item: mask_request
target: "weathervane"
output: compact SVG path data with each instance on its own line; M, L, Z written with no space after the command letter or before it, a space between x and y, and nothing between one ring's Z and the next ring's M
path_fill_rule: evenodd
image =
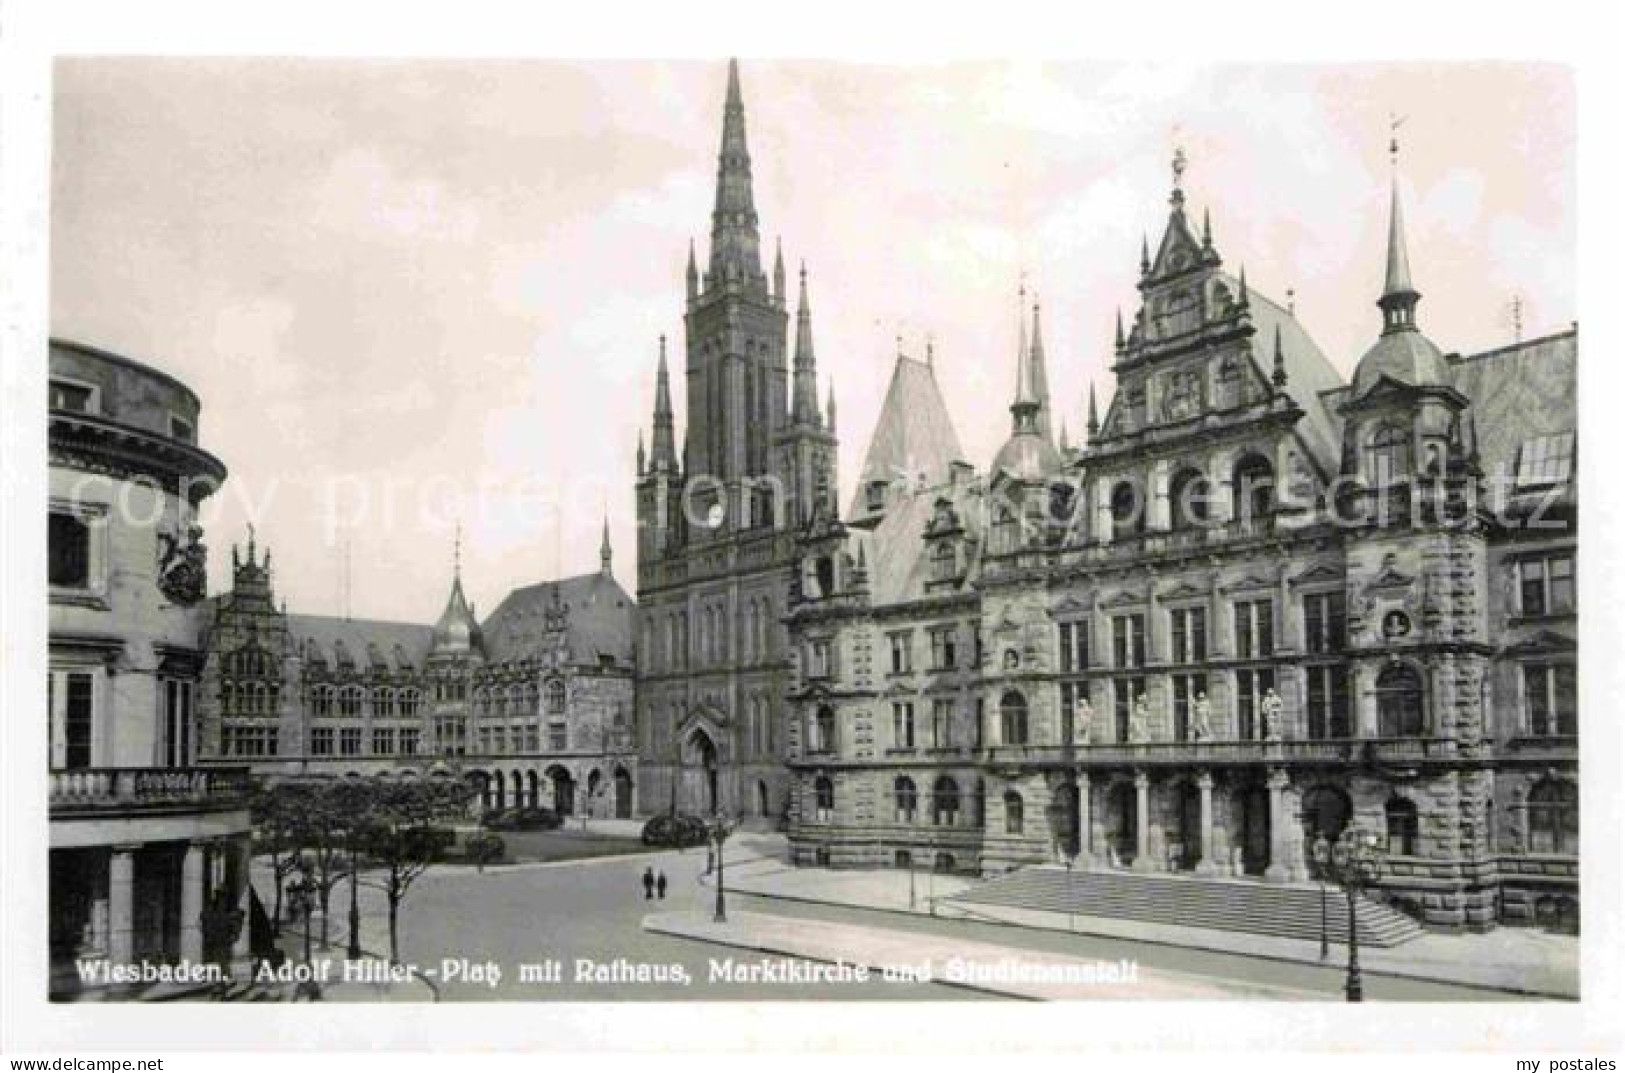
M1400 146L1397 132L1407 119L1407 116L1400 116L1390 111L1389 116L1390 138L1389 149L1391 161L1391 166L1397 168Z

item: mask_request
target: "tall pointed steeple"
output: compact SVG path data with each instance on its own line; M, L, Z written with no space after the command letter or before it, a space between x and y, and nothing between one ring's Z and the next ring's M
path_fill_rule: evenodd
M1037 432L1036 422L1040 406L1033 388L1030 355L1025 352L1018 352L1016 389L1010 408L1012 415L1012 435ZM1025 343L1025 321L1023 317L1022 336Z
M674 472L677 468L673 428L673 422L666 351L666 336L662 334L659 341L659 353L652 447L652 469L657 472Z
M603 520L600 550L600 571L603 576L608 577L612 576L612 548L610 540L607 514Z
M1087 440L1092 443L1098 435L1100 427L1097 408L1096 391L1094 384L1090 382L1087 421Z
M750 162L746 138L745 115L740 86L737 60L730 59L713 215L709 269L707 275L707 287L737 283L742 286L765 287L761 264L757 214L754 206Z
M828 389L826 412L826 430L831 436L835 435L837 430L836 417L836 399L834 389L833 376L830 377Z
M803 262L800 272L796 335L793 363L793 388L792 421L816 425L819 417L816 393L816 360L814 351L806 268Z
M781 239L776 239L775 248L775 255L773 273L773 292L775 301L782 305L785 297L785 272Z
M1412 285L1397 169L1391 179L1390 213L1384 291L1378 302L1385 315L1384 333L1415 329L1415 308L1421 296Z
M688 259L686 270L686 288L687 298L691 301L699 296L699 275L696 262L694 243L692 237L689 242Z
M1050 396L1047 379L1047 369L1042 337L1040 305L1035 296L1032 313L1032 333L1029 351L1029 377L1031 389L1039 408L1034 420L1038 433L1047 440L1052 440Z

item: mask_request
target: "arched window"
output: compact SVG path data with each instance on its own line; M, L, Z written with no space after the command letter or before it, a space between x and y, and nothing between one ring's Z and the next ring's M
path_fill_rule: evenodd
M1015 513L1009 506L999 505L995 511L992 536L992 545L994 552L1000 554L1015 551L1019 548L1018 529L1018 521Z
M1208 503L1209 485L1202 473L1192 467L1179 471L1170 482L1169 493L1170 525L1176 530L1198 527L1205 524L1209 517Z
M916 785L912 779L907 777L898 777L894 782L894 794L896 813L896 822L900 824L911 824L916 823L918 797Z
M817 752L835 752L836 719L834 709L828 705L822 705L816 710L813 749Z
M1385 422L1373 430L1367 442L1366 453L1366 473L1369 481L1375 485L1404 479L1411 471L1411 446L1409 429L1395 422Z
M372 710L374 717L392 717L394 713L394 695L392 691L382 687L375 687L372 691L370 699Z
M418 715L420 710L422 695L416 688L403 690L398 694L399 712L402 717L414 717Z
M771 658L770 639L769 631L773 620L773 614L771 602L765 596L760 602L760 611L756 620L757 638L757 650L759 658L765 660Z
M1389 798L1384 807L1387 835L1387 848L1389 855L1416 856L1418 846L1419 826L1417 808L1413 801L1395 796Z
M1112 533L1114 539L1124 539L1135 535L1143 530L1143 512L1137 488L1134 482L1125 480L1119 483L1113 488L1110 498L1110 508L1112 519Z
M1399 664L1386 667L1377 677L1376 693L1379 722L1379 736L1389 738L1415 737L1424 734L1423 689L1421 679L1417 672L1407 665Z
M482 717L488 714L489 708L489 694L484 686L478 686L472 694L472 709L476 717Z
M314 714L319 717L332 716L336 700L336 690L330 686L318 686L314 694Z
M1026 745L1028 738L1028 706L1025 697L1018 691L1010 690L1003 695L1000 702L1001 732L1001 743L1007 745Z
M1010 791L1005 793L1003 800L1005 812L1005 829L1007 834L1022 834L1024 826L1024 800L1018 792Z
M342 717L356 718L361 715L363 692L359 687L349 686L341 690L338 699L338 714Z
M271 710L269 702L269 695L265 684L260 682L254 682L251 687L252 700L249 710L256 715L270 714Z
M818 822L832 822L834 813L834 789L833 782L826 776L819 776L815 783L815 817Z
M1578 797L1573 783L1549 779L1538 784L1530 791L1527 806L1529 852L1572 855L1578 853Z
M955 826L959 823L960 803L960 792L957 784L952 777L944 775L938 778L933 786L932 821L935 826Z
M547 709L550 714L563 714L567 706L567 691L564 682L560 679L552 679L546 684Z
M1232 471L1232 515L1234 520L1246 524L1260 524L1268 520L1274 509L1275 502L1273 466L1260 454L1247 454L1237 461Z
M506 716L521 716L525 714L524 697L524 688L516 683L508 688L506 694L507 701Z

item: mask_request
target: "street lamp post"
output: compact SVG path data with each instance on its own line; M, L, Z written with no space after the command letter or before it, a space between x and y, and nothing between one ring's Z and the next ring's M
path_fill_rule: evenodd
M1329 857L1329 844L1324 834L1318 834L1312 847L1312 857L1315 863L1316 876L1319 883L1321 916L1320 933L1320 959L1325 962L1329 957L1328 903L1326 881L1327 877L1324 862Z
M1363 983L1358 958L1357 900L1363 889L1374 884L1381 874L1385 855L1376 834L1350 829L1334 844L1327 844L1324 839L1318 839L1313 848L1320 871L1345 889L1349 918L1349 956L1345 990L1346 999L1350 1002L1363 1002Z
M315 893L318 885L311 873L308 863L301 861L299 868L300 879L289 884L290 899L297 913L303 917L303 950L305 963L309 964L312 959L312 945L311 918L315 902Z
M362 950L360 942L360 919L358 899L359 871L359 855L352 846L350 864L350 900L348 921L349 937L347 948L347 958L352 961L361 960Z
M725 843L732 831L733 825L727 818L719 813L712 819L710 832L714 845L716 872L715 885L716 889L713 919L714 923L726 923L724 852Z

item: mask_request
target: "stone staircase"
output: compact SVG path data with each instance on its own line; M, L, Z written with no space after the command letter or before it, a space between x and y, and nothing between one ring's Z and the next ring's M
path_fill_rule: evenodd
M1250 933L1319 942L1322 919L1321 890L1315 885L1277 885L1255 880L1215 879L1183 875L1145 874L1111 870L1069 872L1055 867L1025 868L980 884L946 901L953 906L1002 907L1131 920L1149 923ZM1395 947L1424 933L1412 918L1363 896L1355 903L1360 944L1375 947ZM1332 943L1346 942L1348 914L1346 896L1339 887L1326 888L1326 924Z

